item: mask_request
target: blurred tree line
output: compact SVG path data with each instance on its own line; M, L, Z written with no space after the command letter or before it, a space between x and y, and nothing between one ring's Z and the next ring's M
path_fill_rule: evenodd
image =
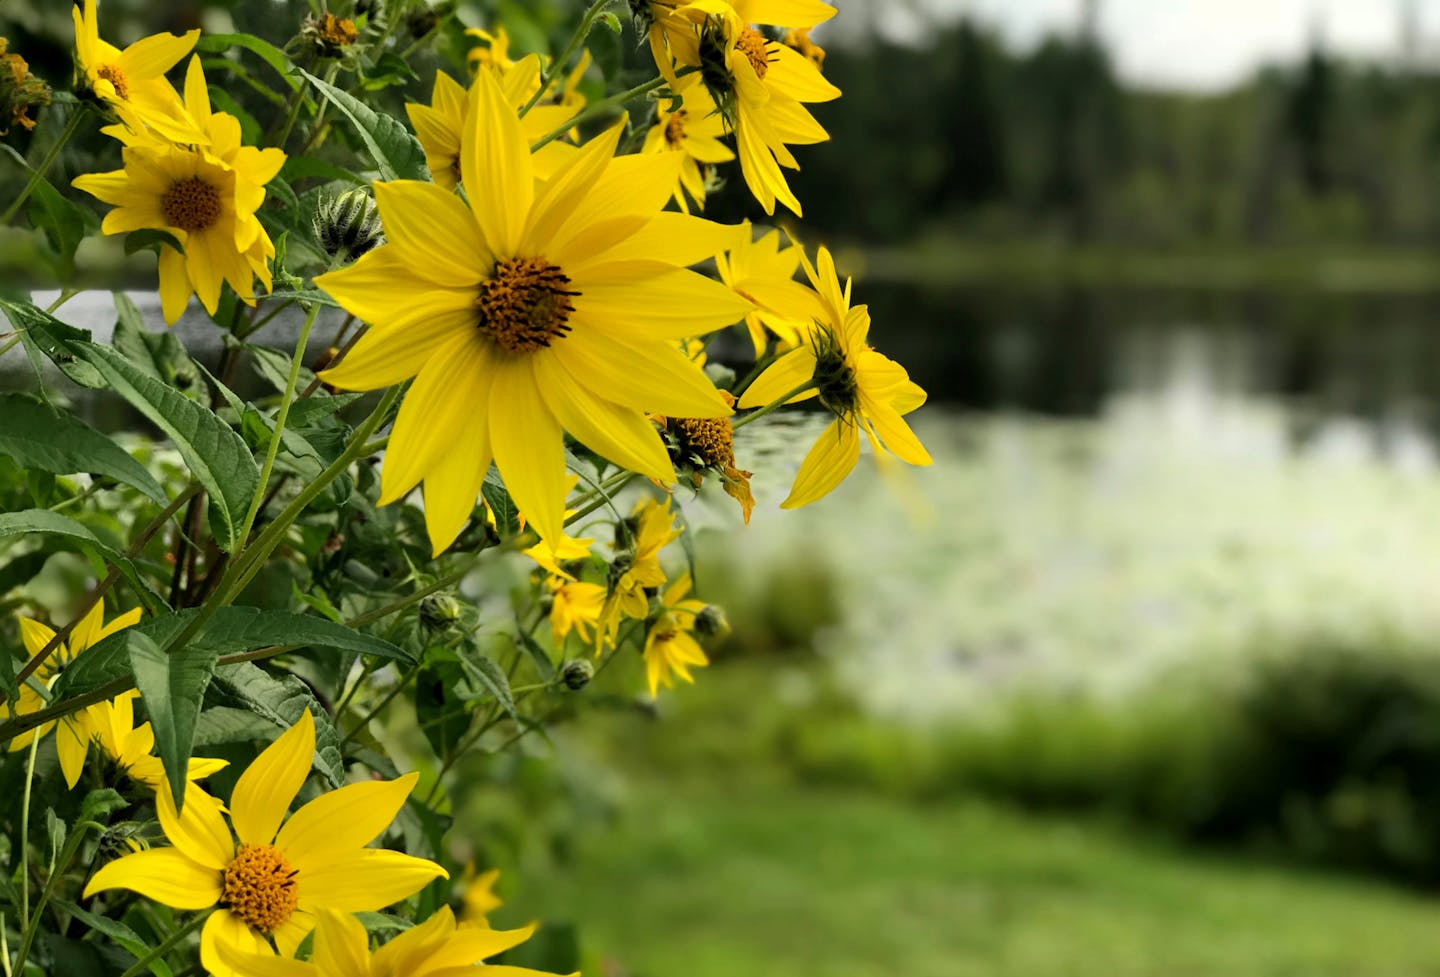
M936 229L989 239L1036 238L1138 246L1326 243L1406 245L1440 244L1440 71L1345 63L1317 46L1299 67L1266 69L1235 91L1214 95L1136 91L1121 86L1103 44L1092 36L1051 37L1030 52L1014 53L984 26L966 20L933 30L920 48L875 39L865 46L833 49L824 66L846 96L817 110L834 141L804 153L794 189L807 204L806 222L836 234L872 240L898 240Z

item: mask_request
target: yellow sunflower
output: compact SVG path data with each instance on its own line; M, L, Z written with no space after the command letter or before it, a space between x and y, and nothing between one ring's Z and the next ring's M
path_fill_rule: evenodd
M191 61L185 83L186 110L205 136L206 146L176 144L144 134L124 135L123 170L75 177L73 185L116 207L101 222L104 234L118 234L145 228L164 230L181 242L183 252L162 244L159 260L159 289L165 320L171 324L178 320L193 292L212 315L217 309L222 283L228 282L241 300L255 305L253 282L257 275L268 291L272 280L268 261L275 256L274 246L255 214L265 199L264 185L276 176L286 159L283 151L242 146L238 120L224 112L212 112L203 71L198 56Z
M687 0L628 0L637 33L646 35L654 60L663 77L673 85L677 82L675 62L685 65L698 65L698 38L693 23L679 10L686 5Z
M463 892L461 910L461 918L464 923L485 927L489 926L487 918L489 914L504 904L502 898L494 891L500 875L499 869L490 869L480 873L475 872L474 862L469 862L466 867L460 881Z
M691 588L691 575L687 572L666 589L659 614L650 624L643 651L647 682L652 698L656 696L660 687L672 688L675 675L693 685L690 668L708 666L709 660L694 635L696 618L707 606L703 601L685 598Z
M745 181L768 215L773 213L777 199L799 216L803 210L788 186L781 168L799 168L787 145L820 143L830 137L801 104L827 101L839 97L841 91L825 79L816 66L792 48L766 38L753 24L771 24L806 28L834 16L834 8L817 0L696 0L681 10L699 25L698 64L704 82L735 135L736 147Z
M371 390L415 377L395 423L382 473L382 502L394 502L423 480L427 528L436 554L448 547L466 523L492 458L513 498L543 539L561 539L565 498L564 430L613 463L664 482L674 482L674 471L646 410L700 417L728 415L730 410L703 372L673 346L677 338L711 331L742 318L751 305L721 285L683 268L727 248L734 229L662 210L679 162L661 155L612 156L624 123L591 141L551 179L539 184L518 118L489 72L481 71L472 87L460 161L469 205L434 184L406 181L375 184L375 194L388 242L347 268L315 279L345 309L373 326L338 367L322 374L325 381L342 389Z
M315 798L286 819L287 810L310 772L315 740L313 721L308 711L258 756L236 782L229 807L228 825L222 803L195 787L187 791L182 813L178 814L166 783L157 794L157 815L172 848L155 848L123 856L104 865L87 884L84 896L122 887L179 910L214 909L201 933L201 963L219 977L233 974L216 949L222 946L250 954L272 952L268 940L273 939L282 954L291 957L323 909L351 912L376 911L405 898L446 872L433 862L392 851L364 847L391 824L419 777L414 772L392 781L369 781L348 785Z
M60 643L29 680L19 688L13 708L0 706L0 714L7 718L38 712L50 703L35 684L48 688L68 665L100 640L137 622L142 614L140 608L129 611L104 624L104 601L97 601L88 613L72 628L68 641ZM56 729L56 749L62 773L68 786L73 788L80 777L95 729L92 710L86 709L43 724L19 735L10 741L8 749L13 752L29 747L32 741ZM57 632L35 620L20 618L21 641L31 658L40 653Z
M802 261L824 312L806 343L779 358L745 391L738 406L748 408L767 405L808 383L812 387L787 401L793 403L816 396L833 418L803 461L792 489L781 508L795 508L812 502L831 492L852 470L858 458L860 432L862 428L877 456L887 450L911 465L929 465L932 459L901 416L921 407L927 396L902 367L867 345L870 319L866 306L850 307L851 283L848 278L842 291L830 252L822 246L818 253L818 272L802 254Z
M470 924L457 924L448 905L431 916L427 921L400 934L372 953L368 932L351 914L326 910L319 915L312 959L304 962L254 954L227 948L221 950L229 973L238 977L469 977L551 977L540 971L505 965L487 965L481 962L525 942L534 932L535 926L503 931Z
M820 310L814 292L794 279L803 249L793 244L781 247L781 231L772 230L753 240L750 222L745 220L740 242L727 253L716 256L717 269L722 281L757 307L745 319L757 359L764 355L768 346L767 329L779 339L782 351L802 343Z
M546 586L551 598L550 618L554 643L557 648L562 646L569 633L573 630L583 642L589 643L592 639L592 630L598 623L605 605L606 589L601 585L552 575L547 580Z
M83 8L72 6L77 60L84 83L133 131L142 132L148 125L170 140L187 143L203 142L203 134L189 117L165 74L192 50L201 33L198 28L183 35L159 34L148 36L121 50L100 38L95 0L84 0Z
M101 748L131 780L157 791L165 778L162 762L154 754L154 734L149 722L134 726L134 702L140 695L133 690L119 695L113 700L89 707L90 724L95 739ZM203 778L228 766L228 760L194 757L188 761L186 778L189 782Z
M662 503L647 495L636 503L629 517L616 527L616 546L621 552L612 565L610 587L599 620L597 635L597 655L605 643L614 645L622 618L642 620L647 616L649 607L647 589L654 590L664 585L667 578L659 560L660 550L681 535L681 530L676 526L668 498Z
M707 177L702 167L708 168L734 159L734 153L719 141L725 130L724 122L698 75L692 74L679 79L674 87L675 93L682 98L681 106L671 112L666 101L657 102L657 122L647 133L642 152L678 153L682 157L679 180L674 189L674 199L682 212L690 213L686 194L695 201L697 209L703 210L706 195Z

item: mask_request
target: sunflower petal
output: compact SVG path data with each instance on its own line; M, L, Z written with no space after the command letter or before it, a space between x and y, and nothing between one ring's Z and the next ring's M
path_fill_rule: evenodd
M368 781L347 785L320 795L302 806L281 828L275 838L275 844L294 868L303 873L351 850L363 848L388 827L404 804L419 775L410 773L392 781Z
M617 465L661 482L675 482L674 470L658 432L640 411L600 399L568 371L558 357L536 360L536 377L557 419L563 428L589 448Z
M409 269L442 286L473 289L493 262L473 216L457 196L432 183L404 180L374 184L375 198L391 252Z
M200 937L200 956L202 965L215 977L246 977L257 970L231 970L226 962L235 958L242 959L253 956L269 956L269 961L264 969L259 971L267 976L285 972L272 966L276 959L273 951L262 935L253 930L238 916L226 909L219 909L206 920Z
M785 354L769 366L745 391L739 401L738 406L744 409L758 408L773 402L813 379L817 364L814 352L806 346L801 346ZM813 389L787 402L794 403L815 396Z
M259 754L237 781L231 797L231 820L239 840L245 845L267 845L272 842L289 807L310 772L315 748L315 734L313 720L308 710L301 714L297 722Z
M117 888L129 889L157 902L177 909L196 910L216 905L221 895L221 874L194 861L175 848L154 848L130 854L105 864L91 879L84 890L84 897L88 898L96 893Z
M487 419L497 466L506 486L519 509L544 539L557 542L563 537L563 517L566 483L562 429L542 395L531 362L504 363L495 373Z
M859 455L859 424L843 422L837 419L827 426L803 461L789 496L781 504L782 508L797 508L815 501L832 491L853 470Z
M162 780L156 798L157 817L165 834L174 847L199 864L220 872L235 858L235 848L233 837L222 816L220 802L195 785L187 785L182 812L177 815L172 793L167 781Z
M462 136L461 163L463 180L471 207L490 252L500 259L515 256L534 197L534 180L529 148L514 109L507 102L490 72L480 71L470 89L468 120Z
M366 848L332 860L322 867L297 877L300 907L312 911L327 907L343 912L360 912L375 911L410 896L435 878L448 878L448 873L439 865L428 860L388 850Z
M318 912L312 960L323 974L365 975L371 972L368 934L362 924L351 914L325 909Z

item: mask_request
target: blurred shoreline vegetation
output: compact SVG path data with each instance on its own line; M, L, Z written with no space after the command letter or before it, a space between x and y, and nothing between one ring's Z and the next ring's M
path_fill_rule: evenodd
M891 275L918 259L921 277L989 278L1009 271L1027 281L1064 277L1199 280L1218 288L1257 283L1329 285L1334 280L1407 288L1434 287L1436 262L1422 250L1440 244L1440 70L1346 62L1316 43L1300 65L1266 68L1240 86L1214 95L1127 88L1117 77L1101 37L1051 35L1031 51L1011 51L987 25L964 19L931 29L917 47L875 38L831 46L826 73L848 95L844 111L819 112L834 141L805 155L795 183L808 201L807 223L839 238L883 249L904 246L881 263Z

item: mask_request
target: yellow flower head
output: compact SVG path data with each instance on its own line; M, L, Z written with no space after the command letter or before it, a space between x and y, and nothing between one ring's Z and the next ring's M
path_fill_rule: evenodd
M593 542L593 538L576 538L564 533L558 541L552 542L543 538L535 545L526 549L524 553L550 574L568 580L575 580L574 576L562 568L560 564L587 559ZM567 496L573 491L579 479L579 475L571 474L565 479L565 492ZM574 514L575 510L565 509L564 516L567 521ZM525 516L521 512L520 523L523 528L526 521Z
M121 50L100 38L95 0L84 0L83 7L72 7L77 60L83 84L91 90L134 132L143 132L148 125L169 140L188 143L203 142L203 136L185 110L165 74L193 48L200 35L199 28L182 35L156 34L142 39Z
M698 64L698 38L694 25L679 9L686 5L686 0L628 0L637 33L646 35L653 57L660 72L673 86L676 82L675 61L685 66Z
M757 359L764 355L768 345L766 328L778 338L780 350L792 348L803 342L819 312L814 292L794 280L802 252L800 246L792 244L782 247L780 230L772 230L753 240L750 222L745 220L740 242L726 254L716 255L717 269L723 282L757 306L745 319Z
M88 613L72 628L68 640L59 644L26 684L20 686L12 709L0 706L0 712L7 718L38 712L48 705L46 697L35 687L36 683L47 688L57 679L60 673L80 655L104 638L137 622L141 615L140 609L134 609L104 624L104 601L97 601ZM91 711L84 710L44 724L20 734L10 741L8 749L13 752L29 747L32 741L56 729L56 749L62 772L68 786L73 788L79 779L95 729ZM39 654L56 635L55 631L38 621L20 618L21 641L31 657Z
M912 465L929 465L932 459L901 416L923 405L926 395L902 367L867 345L870 319L866 306L850 307L851 282L847 279L842 292L831 254L823 246L818 252L818 272L802 254L803 265L816 291L822 314L807 343L780 357L746 390L739 403L742 409L766 405L808 382L815 386L787 402L792 403L815 397L834 417L803 461L793 487L782 508L795 508L817 500L832 491L852 470L858 458L861 428L878 456L885 449Z
M561 646L570 632L575 631L583 642L589 643L592 639L592 630L599 622L605 605L606 589L602 585L552 575L545 583L552 599L550 615L554 642L557 647Z
M94 737L100 747L132 781L157 791L166 778L162 763L154 754L154 734L149 722L134 726L134 702L140 695L133 690L122 694L111 701L99 703L88 708L89 718ZM196 757L188 761L186 778L189 782L201 779L228 766L227 760Z
M311 960L302 962L255 954L224 947L220 952L229 973L235 977L464 977L472 972L476 977L552 977L527 968L486 965L480 962L525 942L534 932L535 926L503 931L456 922L450 907L443 907L425 922L402 933L375 951L370 950L368 934L360 922L348 913L327 910L320 912Z
M162 245L159 262L159 288L165 320L172 325L183 312L193 292L212 315L217 309L222 282L228 282L243 302L255 304L253 281L257 275L268 291L272 280L268 262L275 254L274 246L255 214L265 199L264 185L274 178L287 158L281 150L241 146L239 121L226 113L212 112L199 57L191 60L185 83L186 109L208 141L205 146L175 144L148 134L119 134L125 142L122 170L76 177L73 185L117 207L105 216L101 231L113 235L148 227L169 232L184 246L184 253Z
M694 634L696 616L706 609L704 601L685 599L691 588L691 575L687 572L673 583L663 595L661 611L650 624L643 651L647 682L652 698L656 696L660 687L672 688L675 675L693 685L690 667L708 667L709 661Z
M309 712L265 749L238 779L230 801L228 823L221 803L195 787L187 791L182 813L178 813L166 783L157 795L157 815L171 846L129 854L104 865L89 881L84 896L122 887L179 910L214 909L201 933L201 963L218 977L235 974L217 948L226 947L244 954L272 954L267 938L272 938L282 954L289 957L316 924L317 914L327 909L344 913L375 911L407 897L446 872L434 862L391 851L364 847L391 824L419 777L414 772L392 781L369 781L348 785L313 799L287 819L287 810L310 772L315 742L313 721Z
M615 643L621 621L625 618L644 620L648 613L650 600L646 590L656 590L664 585L666 576L659 560L660 551L682 533L675 523L668 498L662 503L647 495L637 502L629 518L616 526L616 548L621 551L611 569L610 589L598 621L597 653L606 645Z
M345 269L320 276L315 282L371 328L338 367L324 372L323 380L342 389L371 390L415 377L393 429L382 475L381 502L393 502L424 481L426 525L436 554L449 546L466 523L492 459L516 503L543 539L562 538L566 472L563 431L617 465L663 482L674 482L674 471L646 410L700 417L728 415L730 410L708 379L674 345L676 338L710 332L744 316L751 305L717 283L684 268L729 246L734 229L680 214L662 212L679 163L661 155L613 157L623 124L593 139L548 181L539 182L516 112L489 73L482 70L471 88L460 161L468 203L432 183L404 181L375 184L375 195L388 242Z
M482 926L488 926L487 915L503 905L503 900L495 893L494 889L500 874L499 869L490 869L482 873L476 873L473 862L467 864L460 881L463 888L461 918L465 923Z
M747 525L755 503L749 482L753 473L736 468L733 427L729 418L669 418L664 422L672 441L672 455L681 469L691 473L690 482L697 490L703 482L703 471L708 470L718 475L725 491L740 504L744 521ZM723 395L733 403L734 397L723 390Z
M698 75L692 74L679 79L673 89L683 99L679 107L670 112L667 102L657 103L657 122L647 133L642 152L678 153L682 158L679 180L674 189L674 199L682 212L690 212L686 194L703 210L706 193L708 168L734 159L734 153L718 140L724 133L724 122Z
M834 8L817 0L697 0L681 9L700 28L696 61L708 90L735 135L744 180L767 213L772 215L777 199L799 216L801 206L789 188L781 168L798 169L798 164L787 145L819 143L830 137L801 104L827 101L839 97L841 91L826 80L815 65L793 49L769 39L752 25L763 24L807 28L834 16Z

